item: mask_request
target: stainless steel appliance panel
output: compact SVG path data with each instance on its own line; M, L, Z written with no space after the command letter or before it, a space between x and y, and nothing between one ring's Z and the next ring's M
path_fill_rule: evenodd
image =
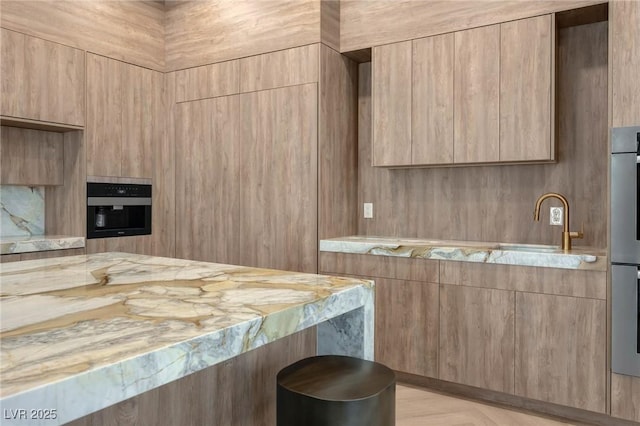
M640 315L639 311L640 297L640 270L638 265L612 265L612 360L611 364L613 372L621 374L640 377Z

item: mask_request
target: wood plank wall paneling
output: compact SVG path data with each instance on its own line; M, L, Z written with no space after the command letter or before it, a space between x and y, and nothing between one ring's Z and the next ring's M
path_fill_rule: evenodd
M320 54L319 112L318 145L318 239L354 235L357 231L357 124L358 67L355 62L339 54L334 50L322 44Z
M321 0L321 42L339 52L340 50L340 10L341 0Z
M248 0L220 0L216 1L167 2L166 7L166 71L177 70L274 51L320 42L320 0L285 0L276 2ZM223 15L224 20L210 18Z
M240 69L238 60L233 60L182 70L175 72L176 85L175 96L175 102L191 101L201 99L235 94L240 93Z
M2 27L70 46L100 54L112 58L164 72L164 5L158 2L144 1L89 1L55 0L31 1L3 0L0 23Z
M612 50L611 54L612 72L612 127L640 125L640 92L638 80L638 71L640 67L640 2L627 0L617 0L609 3L609 17L611 28L610 34Z
M611 379L611 415L615 417L621 418L633 421L640 422L640 378L613 373Z
M319 43L309 45L240 59L240 92L250 92L300 84L318 82L319 62Z
M299 360L316 354L316 328L314 327L274 342L150 391L69 423L70 426L110 425L131 426L140 424L162 426L215 424L223 426L238 425L274 425L276 421L276 375L283 368Z
M176 72L164 74L163 92L162 97L164 114L165 118L163 132L153 156L153 174L152 207L152 233L153 237L152 254L156 256L176 257L176 205L175 200L176 178L176 141L175 134L176 82Z
M401 41L477 27L586 6L604 2L600 0L567 0L563 1L553 0L526 1L512 0L488 2L481 2L472 0L460 1L441 0L425 1L403 0L340 0L340 52L346 52ZM456 15L456 20L450 17Z
M360 64L359 122L358 207L364 202L374 202L374 219L364 219L358 214L358 234L468 240L552 244L560 245L562 228L548 226L548 209L554 202L545 201L541 222L533 222L533 211L536 199L545 192L556 191L568 197L571 208L571 230L577 230L584 221L585 239L576 241L576 246L607 247L607 178L608 149L607 142L607 23L603 22L559 30L559 73L558 77L559 155L558 164L397 170L371 168L371 131L370 64Z
M0 184L29 185L33 186L42 185L62 185L64 181L63 174L64 142L64 134L19 128L2 126L0 130L0 145L1 159Z
M48 234L79 236L86 236L86 145L83 140L83 131L78 131L64 133L64 161L63 178L64 184L60 186L46 186L45 191L45 227Z

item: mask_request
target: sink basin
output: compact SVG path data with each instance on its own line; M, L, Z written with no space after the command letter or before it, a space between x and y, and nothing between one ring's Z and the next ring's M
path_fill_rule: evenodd
M534 252L543 253L551 253L560 250L560 246L548 245L524 244L501 243L497 245L497 249L501 250L510 251Z

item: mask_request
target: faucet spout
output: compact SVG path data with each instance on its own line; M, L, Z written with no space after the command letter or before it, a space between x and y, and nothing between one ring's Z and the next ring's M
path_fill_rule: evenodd
M561 201L563 204L564 209L563 232L569 232L569 204L567 199L562 195L558 193L546 193L539 197L535 205L534 218L535 221L539 221L540 208L544 200L551 198L555 198Z
M545 199L551 198L555 198L559 200L563 203L564 211L564 216L561 248L565 251L571 251L571 242L572 238L583 238L583 232L569 232L569 204L567 198L560 194L551 192L541 195L536 202L534 213L534 220L539 222L540 208Z

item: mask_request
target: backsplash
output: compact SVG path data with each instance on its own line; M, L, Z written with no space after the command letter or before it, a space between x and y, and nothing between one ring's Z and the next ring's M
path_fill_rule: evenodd
M44 234L45 226L45 191L43 186L35 187L7 185L0 185L0 237L40 235Z

